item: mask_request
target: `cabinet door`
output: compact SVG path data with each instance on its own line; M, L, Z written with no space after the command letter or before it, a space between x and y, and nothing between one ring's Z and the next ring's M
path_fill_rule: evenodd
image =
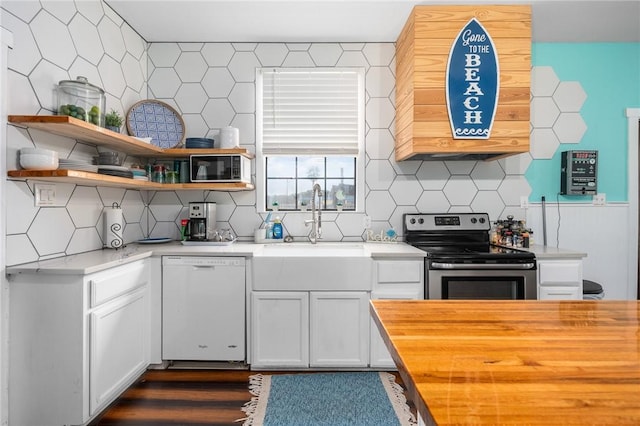
M309 297L307 292L253 292L251 299L252 306L251 313L251 362L252 368L275 368L308 367L309 363Z
M368 292L311 292L310 321L310 337L311 341L310 354L310 366L315 367L364 367L368 366L369 342L369 316L368 312L369 296Z
M148 298L148 290L146 286L131 293L117 298L99 307L90 314L90 323L91 331L90 338L89 397L90 401L89 405L90 415L94 415L138 377L146 368L148 364L148 341L149 331Z
M580 288L576 286L539 286L539 300L578 300L582 299L582 296Z
M582 299L582 260L546 260L538 262L538 298L541 300L578 300Z

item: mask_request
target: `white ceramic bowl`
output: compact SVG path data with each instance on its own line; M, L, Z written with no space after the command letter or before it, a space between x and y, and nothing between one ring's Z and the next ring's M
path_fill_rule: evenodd
M59 163L57 151L35 148L24 148L20 150L20 158L19 158L21 167L28 170L54 170L58 168Z

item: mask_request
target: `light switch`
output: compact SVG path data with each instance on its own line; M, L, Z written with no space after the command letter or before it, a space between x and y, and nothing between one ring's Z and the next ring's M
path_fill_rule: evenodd
M55 205L56 197L55 185L51 184L39 184L35 183L34 190L35 206L51 206Z

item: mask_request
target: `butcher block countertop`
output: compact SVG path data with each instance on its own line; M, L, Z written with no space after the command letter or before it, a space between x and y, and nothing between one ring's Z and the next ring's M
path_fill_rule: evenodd
M371 300L371 308L373 317L407 387L421 417L426 424L604 425L640 425L640 301L476 301L431 300L409 301Z

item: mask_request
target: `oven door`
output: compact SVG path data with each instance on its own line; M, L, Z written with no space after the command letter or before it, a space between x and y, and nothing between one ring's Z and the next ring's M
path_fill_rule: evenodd
M489 268L468 268L472 265L465 265L465 269L438 269L426 267L425 299L434 299L511 300L537 299L537 276L534 262L531 269L497 269L495 264ZM479 265L480 267L489 265ZM507 265L513 267L516 265Z

